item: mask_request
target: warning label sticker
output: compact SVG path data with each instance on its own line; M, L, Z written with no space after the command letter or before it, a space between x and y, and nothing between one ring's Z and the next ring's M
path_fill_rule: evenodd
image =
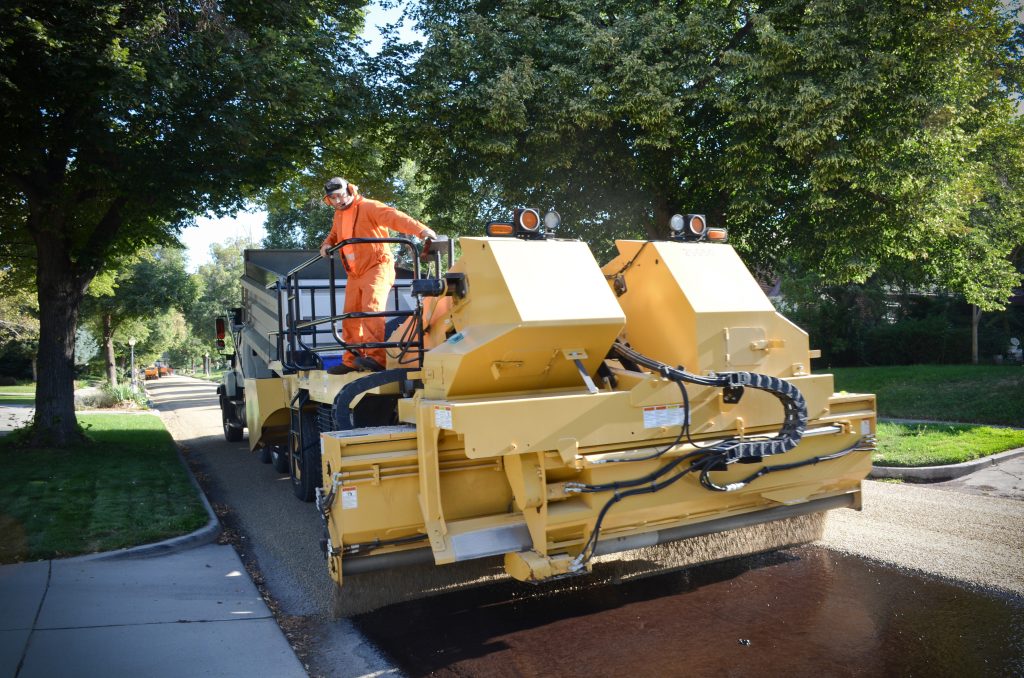
M684 408L680 405L662 405L643 408L643 419L645 428L655 428L684 425L686 421Z
M357 488L352 486L344 486L340 488L341 493L342 509L354 509L358 508L358 501Z
M435 406L434 411L435 427L442 429L453 430L452 415L452 410L451 406Z

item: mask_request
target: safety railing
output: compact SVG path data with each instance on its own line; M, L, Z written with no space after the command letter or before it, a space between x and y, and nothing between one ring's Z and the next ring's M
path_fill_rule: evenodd
M284 369L290 372L324 368L324 362L321 354L330 351L355 351L374 348L401 348L404 355L415 352L417 368L422 365L424 351L422 317L422 298L413 294L414 309L398 309L400 296L398 280L391 292L395 297L395 310L337 313L337 250L347 246L376 243L401 245L412 253L413 279L420 278L420 250L409 238L352 238L340 242L328 250L329 274L327 285L303 284L301 273L323 259L319 256L311 257L265 287L276 291L278 310L278 330L277 341L278 355ZM414 332L396 341L364 342L345 342L339 324L349 319L368 318L410 318L414 318ZM316 305L317 291L327 291L329 300L329 315L318 316ZM303 318L303 294L309 300L309 318ZM322 345L319 337L328 331L334 341ZM440 271L439 253L435 257Z

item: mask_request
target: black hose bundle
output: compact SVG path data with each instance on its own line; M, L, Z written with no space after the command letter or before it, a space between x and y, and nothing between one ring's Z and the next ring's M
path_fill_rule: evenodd
M691 373L680 367L674 368L643 355L620 342L615 342L613 352L619 357L652 370L664 377L679 384L683 391L687 428L689 420L688 398L683 383L733 389L752 388L770 393L782 402L784 414L782 426L775 437L728 441L723 458L724 463L731 463L742 458L756 458L784 453L796 447L799 443L806 428L807 420L806 401L797 387L782 379L762 374L739 371L703 376Z
M626 365L645 367L678 384L682 394L685 418L679 435L672 444L649 455L631 461L644 461L661 456L677 445L684 437L696 450L675 459L654 471L634 479L594 485L566 483L567 491L586 493L613 491L599 513L593 529L581 552L574 560L571 570L580 571L592 556L598 541L602 523L612 506L628 497L660 491L692 472L700 472L700 484L710 491L735 491L759 477L769 473L837 458L859 448L860 443L838 453L795 463L762 468L744 480L724 486L714 483L709 476L710 472L725 470L728 465L741 460L759 461L761 457L785 453L799 445L807 425L807 403L797 387L782 379L762 374L738 371L704 376L689 372L681 367L674 368L641 354L623 343L616 341L611 352ZM686 383L729 389L737 401L746 387L769 392L782 403L784 414L782 425L776 436L732 437L704 446L695 444L689 432L690 408Z

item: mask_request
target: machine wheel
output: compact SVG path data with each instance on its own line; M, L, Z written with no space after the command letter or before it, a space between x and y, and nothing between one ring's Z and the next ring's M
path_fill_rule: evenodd
M318 431L315 425L315 413L299 409L292 409L289 450L290 464L289 470L293 491L296 497L305 502L311 502L315 495L315 489L321 485L321 460Z
M290 465L290 457L287 446L274 444L269 446L271 462L275 471L279 473L289 473Z
M271 463L272 460L271 447L272 446L264 444L260 446L259 455L259 462L266 464Z
M242 440L243 436L243 429L234 425L228 412L228 403L222 396L220 403L222 414L222 422L225 439L229 442L238 442Z

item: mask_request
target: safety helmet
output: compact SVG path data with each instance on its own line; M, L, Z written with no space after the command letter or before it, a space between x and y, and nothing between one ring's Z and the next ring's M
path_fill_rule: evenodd
M345 179L340 177L333 177L325 183L324 188L326 197L337 192L348 193L349 182Z

